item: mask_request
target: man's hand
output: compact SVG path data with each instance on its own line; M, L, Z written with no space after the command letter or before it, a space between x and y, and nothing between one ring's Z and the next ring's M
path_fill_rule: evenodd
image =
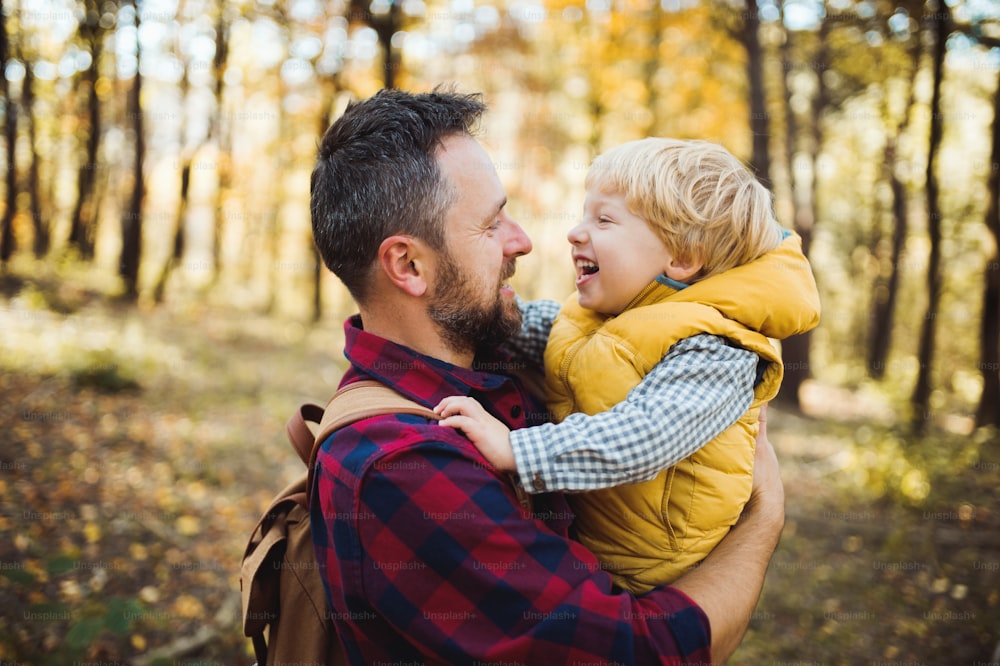
M461 430L489 462L495 468L501 471L516 471L516 465L510 440L510 430L500 421L485 411L481 404L472 398L463 396L451 396L443 399L433 410L443 417L437 424Z
M758 512L781 526L784 524L784 490L780 476L778 462L773 448L767 436L767 404L760 409L759 420L759 429L756 440L752 493L741 517L741 521Z

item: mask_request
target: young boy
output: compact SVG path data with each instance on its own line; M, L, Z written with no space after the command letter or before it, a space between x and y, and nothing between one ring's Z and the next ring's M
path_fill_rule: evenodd
M815 283L797 237L780 228L772 212L770 192L727 150L707 142L652 138L623 144L599 156L588 171L583 219L568 234L577 275L577 293L564 304L552 326L544 354L547 400L555 423L575 412L597 414L613 408L678 343L706 333L757 355L758 367L751 405L736 422L699 448L649 479L635 484L626 472L609 468L604 489L571 495L578 539L594 552L619 586L638 594L672 581L703 559L736 522L750 494L755 438L760 407L777 394L783 371L780 357L767 337L782 338L814 328L820 308ZM505 427L471 398L453 397L438 405L442 425L461 428L493 466L529 477ZM597 459L616 446L612 438L588 438L575 446L591 450ZM549 467L558 467L566 451L552 452ZM572 432L559 432L560 439L573 438ZM546 490L573 490L548 486Z

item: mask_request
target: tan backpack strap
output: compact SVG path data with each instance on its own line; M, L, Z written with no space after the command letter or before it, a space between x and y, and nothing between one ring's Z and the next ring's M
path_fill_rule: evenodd
M371 380L361 380L345 386L336 393L327 405L316 436L316 442L321 443L334 431L354 422L385 414L410 414L436 420L440 417L432 410L402 395L393 389L377 381Z
M310 423L318 427L324 415L324 408L315 404L307 403L301 405L286 423L286 435L304 464L308 466L315 440L314 429L309 427Z
M318 451L325 440L335 431L352 423L377 416L391 414L409 414L435 420L441 418L434 411L402 395L393 389L377 381L371 380L359 380L339 389L327 405L315 437L308 463L308 476L307 493L311 493L313 472Z

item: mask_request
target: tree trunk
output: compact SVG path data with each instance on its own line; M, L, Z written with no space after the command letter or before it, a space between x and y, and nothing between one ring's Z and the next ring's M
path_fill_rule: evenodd
M939 186L936 174L937 160L943 133L943 116L941 108L941 88L946 47L946 39L950 29L951 17L948 5L942 2L931 16L934 28L933 67L933 85L928 154L926 173L927 227L930 246L926 287L928 298L927 309L922 323L918 351L919 370L911 400L913 410L912 422L918 431L926 431L932 385L932 377L938 317L942 287L941 262L942 220L939 198Z
M133 189L128 207L122 218L122 245L120 267L120 274L125 283L127 299L134 301L138 299L138 281L141 257L142 233L142 206L144 198L144 189L143 166L145 150L143 113L141 106L141 96L142 78L140 70L141 60L141 44L136 44L137 65L135 76L129 95L128 105L133 123L135 138L133 169ZM136 26L138 32L140 25L140 8L137 0L135 4Z
M180 262L183 256L186 243L185 223L189 200L190 178L192 166L192 157L186 153L181 170L181 181L180 192L171 252L162 267L153 290L153 300L157 303L162 303L165 296L166 285L173 270Z
M189 200L190 181L193 157L197 149L188 149L187 123L182 123L179 130L179 137L181 164L179 200L176 217L171 252L163 264L153 290L153 300L157 303L163 303L167 283L173 270L183 257L186 241L186 231L185 226ZM187 104L190 87L189 63L185 61L179 92L182 108ZM182 0L178 9L178 14L182 14L185 7L184 1ZM180 52L180 44L177 51Z
M658 115L659 97L656 79L660 69L660 48L663 36L664 26L664 11L660 2L652 4L651 10L652 14L648 21L648 25L650 33L649 42L649 56L644 63L643 70L644 81L647 95L647 105L649 113L649 121L644 135L656 137L659 119Z
M227 62L229 45L228 41L229 27L226 18L226 0L218 0L217 7L218 14L215 29L216 38L213 65L213 72L215 84L215 107L210 132L210 139L215 138L217 149L217 183L215 208L215 230L212 247L213 272L212 283L216 282L220 277L222 268L222 246L225 230L225 199L230 189L232 177L229 128L224 121L224 96L225 87L224 74Z
M888 138L884 151L884 164L889 176L892 199L893 227L891 242L889 273L884 276L880 274L873 286L872 315L872 324L868 348L867 369L869 376L876 380L884 378L891 343L896 301L898 296L899 276L899 265L908 232L908 216L905 186L900 180L896 172L897 135Z
M784 42L781 49L782 63L782 73L781 82L783 89L785 124L785 157L788 171L790 200L792 205L792 225L798 231L802 221L812 213L808 209L808 202L803 202L802 190L803 185L797 181L793 166L798 144L798 122L791 104L790 76L793 68L792 45L792 33L786 29ZM786 368L786 376L777 399L783 404L796 410L801 410L799 390L808 372L803 374L801 370L807 368L808 360L808 346L803 347L800 341L789 339L782 344L782 355Z
M320 81L324 91L321 109L318 120L319 138L324 135L330 123L330 119L337 90L341 88L341 84L337 74L333 74L328 81ZM315 264L313 274L313 304L312 321L317 322L321 320L323 312L323 299L322 282L324 270L324 263L319 251L313 240L311 246Z
M817 82L817 88L812 101L811 124L807 149L812 167L811 183L799 183L794 175L793 160L798 137L796 120L789 103L787 78L791 72L791 58L790 45L787 39L783 52L784 65L783 82L786 88L785 93L787 155L794 215L793 227L801 238L803 253L808 257L816 216L818 185L816 168L824 137L821 120L829 100L823 76L827 66L827 48L826 39L829 29L828 20L822 20L818 35L818 48L813 60ZM785 370L781 390L777 398L782 404L797 410L801 409L800 388L811 375L811 331L787 338L782 344L782 354Z
M375 30L382 53L383 59L383 84L385 88L395 88L397 83L397 75L400 64L398 51L392 46L392 36L401 29L401 2L397 0L391 0L388 9L384 14L376 15L372 13L370 3L366 0L350 0L348 11L348 21L353 22L359 22Z
M884 153L884 165L889 177L892 196L893 230L891 241L889 273L882 282L875 285L873 303L872 326L868 351L868 374L875 379L882 379L885 374L891 344L900 279L900 267L906 240L909 232L909 219L907 191L897 172L897 157L898 139L905 134L909 126L916 103L914 83L918 72L921 52L921 36L919 32L912 36L910 82L908 98L903 117L895 127L895 134L888 137Z
M41 204L38 145L37 138L37 131L34 112L34 76L30 66L26 71L23 85L22 96L25 116L27 122L28 136L31 149L31 161L29 165L27 187L29 198L29 207L34 229L33 252L36 258L42 258L47 254L50 243L50 228L48 222L43 216Z
M785 119L785 157L788 173L788 184L793 216L793 223L798 220L800 214L801 202L800 198L797 194L798 188L793 167L794 159L798 146L798 120L791 104L792 93L790 80L794 67L794 57L792 51L792 32L786 28L784 41L781 47L782 75L781 80L783 104ZM782 13L786 2L782 2Z
M269 258L266 289L267 293L264 308L265 314L272 315L283 300L280 295L283 288L282 272L295 272L294 262L286 262L283 257L281 240L283 231L282 213L285 203L281 194L286 190L281 180L293 169L294 157L284 150L277 156L278 168L274 189L276 194L271 197L262 238L267 247L260 250ZM279 103L278 132L278 145L291 145L294 141L294 131L291 120L284 110L284 105ZM279 101L288 93L286 87L279 82L278 87ZM252 272L260 271L260 263L255 266L246 266Z
M324 264L319 252L315 244L311 244L311 250L314 262L312 279L313 278L313 287L312 314L311 318L313 322L317 322L321 320L323 311L322 304L322 280Z
M5 207L3 217L0 221L0 263L6 264L13 254L15 241L13 227L17 206L16 148L17 130L17 107L12 101L9 82L4 74L10 57L10 46L7 32L6 15L0 3L0 80L4 102L4 132L6 148L6 159L7 169L6 180Z
M98 154L101 132L100 102L95 90L99 75L99 65L102 52L103 32L99 24L100 9L96 0L87 0L79 28L81 34L89 46L91 59L90 65L83 75L78 88L86 99L88 120L85 161L79 168L77 183L77 199L72 211L69 243L78 249L82 258L93 259L95 238L97 205L95 190Z
M745 10L741 38L747 57L747 71L749 90L750 124L753 144L750 164L759 180L767 187L771 188L770 169L769 138L770 134L769 116L767 112L763 72L763 54L759 39L759 12L756 0L745 0Z
M390 3L389 11L375 26L383 50L384 88L397 88L397 75L401 62L399 52L392 44L392 37L401 28L401 8L402 2L394 1Z
M1000 425L1000 77L996 88L994 95L994 116L992 126L992 142L989 174L988 179L989 203L984 222L994 239L994 254L985 267L983 303L980 339L980 372L983 378L983 388L976 414L976 426Z

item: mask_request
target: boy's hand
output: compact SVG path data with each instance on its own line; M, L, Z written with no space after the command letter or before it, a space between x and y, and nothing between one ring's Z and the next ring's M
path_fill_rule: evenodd
M479 402L470 397L460 396L450 396L443 399L433 410L443 417L437 424L461 430L491 464L497 469L503 471L516 471L516 466L509 436L510 430L500 421L486 412Z

